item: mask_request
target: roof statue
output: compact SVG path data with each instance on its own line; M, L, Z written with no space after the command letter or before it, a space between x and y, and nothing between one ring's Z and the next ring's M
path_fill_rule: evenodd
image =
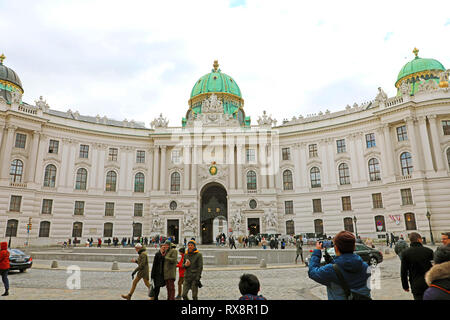
M168 120L162 116L162 112L159 117L160 118L155 118L150 124L152 129L161 128L167 128L168 126Z

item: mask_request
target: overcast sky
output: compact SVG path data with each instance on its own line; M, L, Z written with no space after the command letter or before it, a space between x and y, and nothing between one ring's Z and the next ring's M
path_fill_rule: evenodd
M41 94L52 109L78 111L82 114L94 116L98 115L118 120L129 119L144 122L146 126L161 113L169 119L169 126L180 126L182 117L186 115L191 89L197 80L212 69L213 60L218 59L222 72L232 76L240 87L245 103L245 110L254 125L264 109L280 122L285 118L319 112L344 110L347 104L360 103L374 99L380 85L390 97L396 94L394 84L401 67L414 57L412 49L418 47L420 57L438 59L446 68L450 68L450 1L294 1L235 0L143 1L0 1L0 51L7 55L4 64L18 72L25 91L23 101L33 104Z

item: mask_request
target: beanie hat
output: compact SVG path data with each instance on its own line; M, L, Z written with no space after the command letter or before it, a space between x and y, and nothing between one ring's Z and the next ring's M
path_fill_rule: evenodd
M434 260L435 264L438 264L450 261L450 246L442 246L438 247L434 254Z
M164 244L168 244L170 246L171 245L171 241L170 240L166 240L164 243Z
M347 253L353 253L355 249L355 244L356 240L354 235L350 232L346 231L341 231L336 235L334 239L334 243L338 249L342 254Z
M194 244L195 248L196 246L196 241L191 239L191 240L188 241L188 245L190 243Z

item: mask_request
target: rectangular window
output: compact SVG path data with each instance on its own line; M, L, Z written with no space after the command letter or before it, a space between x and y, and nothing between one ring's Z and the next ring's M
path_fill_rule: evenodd
M136 162L139 163L145 163L145 151L142 150L138 150L136 156Z
M321 199L314 199L312 200L313 202L313 212L316 213L321 213L322 211Z
M256 160L256 156L255 149L246 149L246 157L247 163L254 163Z
M180 162L180 151L178 150L173 150L171 154L172 159L172 163L175 164L179 164Z
M105 207L105 216L114 216L114 203L112 202L106 202Z
M345 196L341 198L342 200L342 210L345 211L350 211L352 210L351 205L351 200L350 196Z
M109 161L117 161L118 153L118 149L116 148L109 148L109 152L108 157Z
M42 208L42 214L51 214L52 212L52 208L53 200L49 199L43 199Z
M370 134L366 134L366 144L367 148L371 148L376 146L375 139L375 134L373 133L368 133Z
M20 212L21 204L21 202L22 196L17 196L13 195L12 194L10 203L10 207L9 211L14 212Z
M413 203L412 195L411 190L410 188L406 189L401 189L401 190L402 205L412 205Z
M345 139L339 139L341 140L336 140L337 148L337 153L344 153L346 152L346 148Z
M406 126L404 125L396 128L397 132L397 137L399 142L408 140Z
M142 217L143 215L143 203L135 203L134 206L134 216L138 217Z
M282 148L282 160L290 160L290 148Z
M379 208L383 208L382 198L382 194L380 193L374 193L376 194L372 194L373 208L375 209Z
M17 148L25 148L26 142L26 134L17 133L16 135L15 146Z
M49 144L49 148L48 153L57 154L58 154L59 148L59 141L57 140L50 140Z
M290 201L285 201L285 214L294 214L293 202L292 200Z
M450 120L446 120L442 121L442 123L443 131L444 135L450 135Z
M309 146L309 157L311 158L318 157L318 153L317 144L312 144L310 145Z
M88 158L89 152L89 146L87 145L80 145L80 150L79 157L82 158Z
M84 215L84 211L85 203L84 201L75 201L74 215Z

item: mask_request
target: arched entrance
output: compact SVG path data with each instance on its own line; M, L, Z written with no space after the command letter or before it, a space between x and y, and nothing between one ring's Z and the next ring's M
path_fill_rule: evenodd
M224 187L217 183L211 183L204 186L200 194L201 198L200 203L200 216L201 236L202 244L211 244L217 235L213 234L214 229L218 229L213 227L215 219L219 217L224 220L228 221L227 210L227 193ZM226 230L224 233L227 234Z

